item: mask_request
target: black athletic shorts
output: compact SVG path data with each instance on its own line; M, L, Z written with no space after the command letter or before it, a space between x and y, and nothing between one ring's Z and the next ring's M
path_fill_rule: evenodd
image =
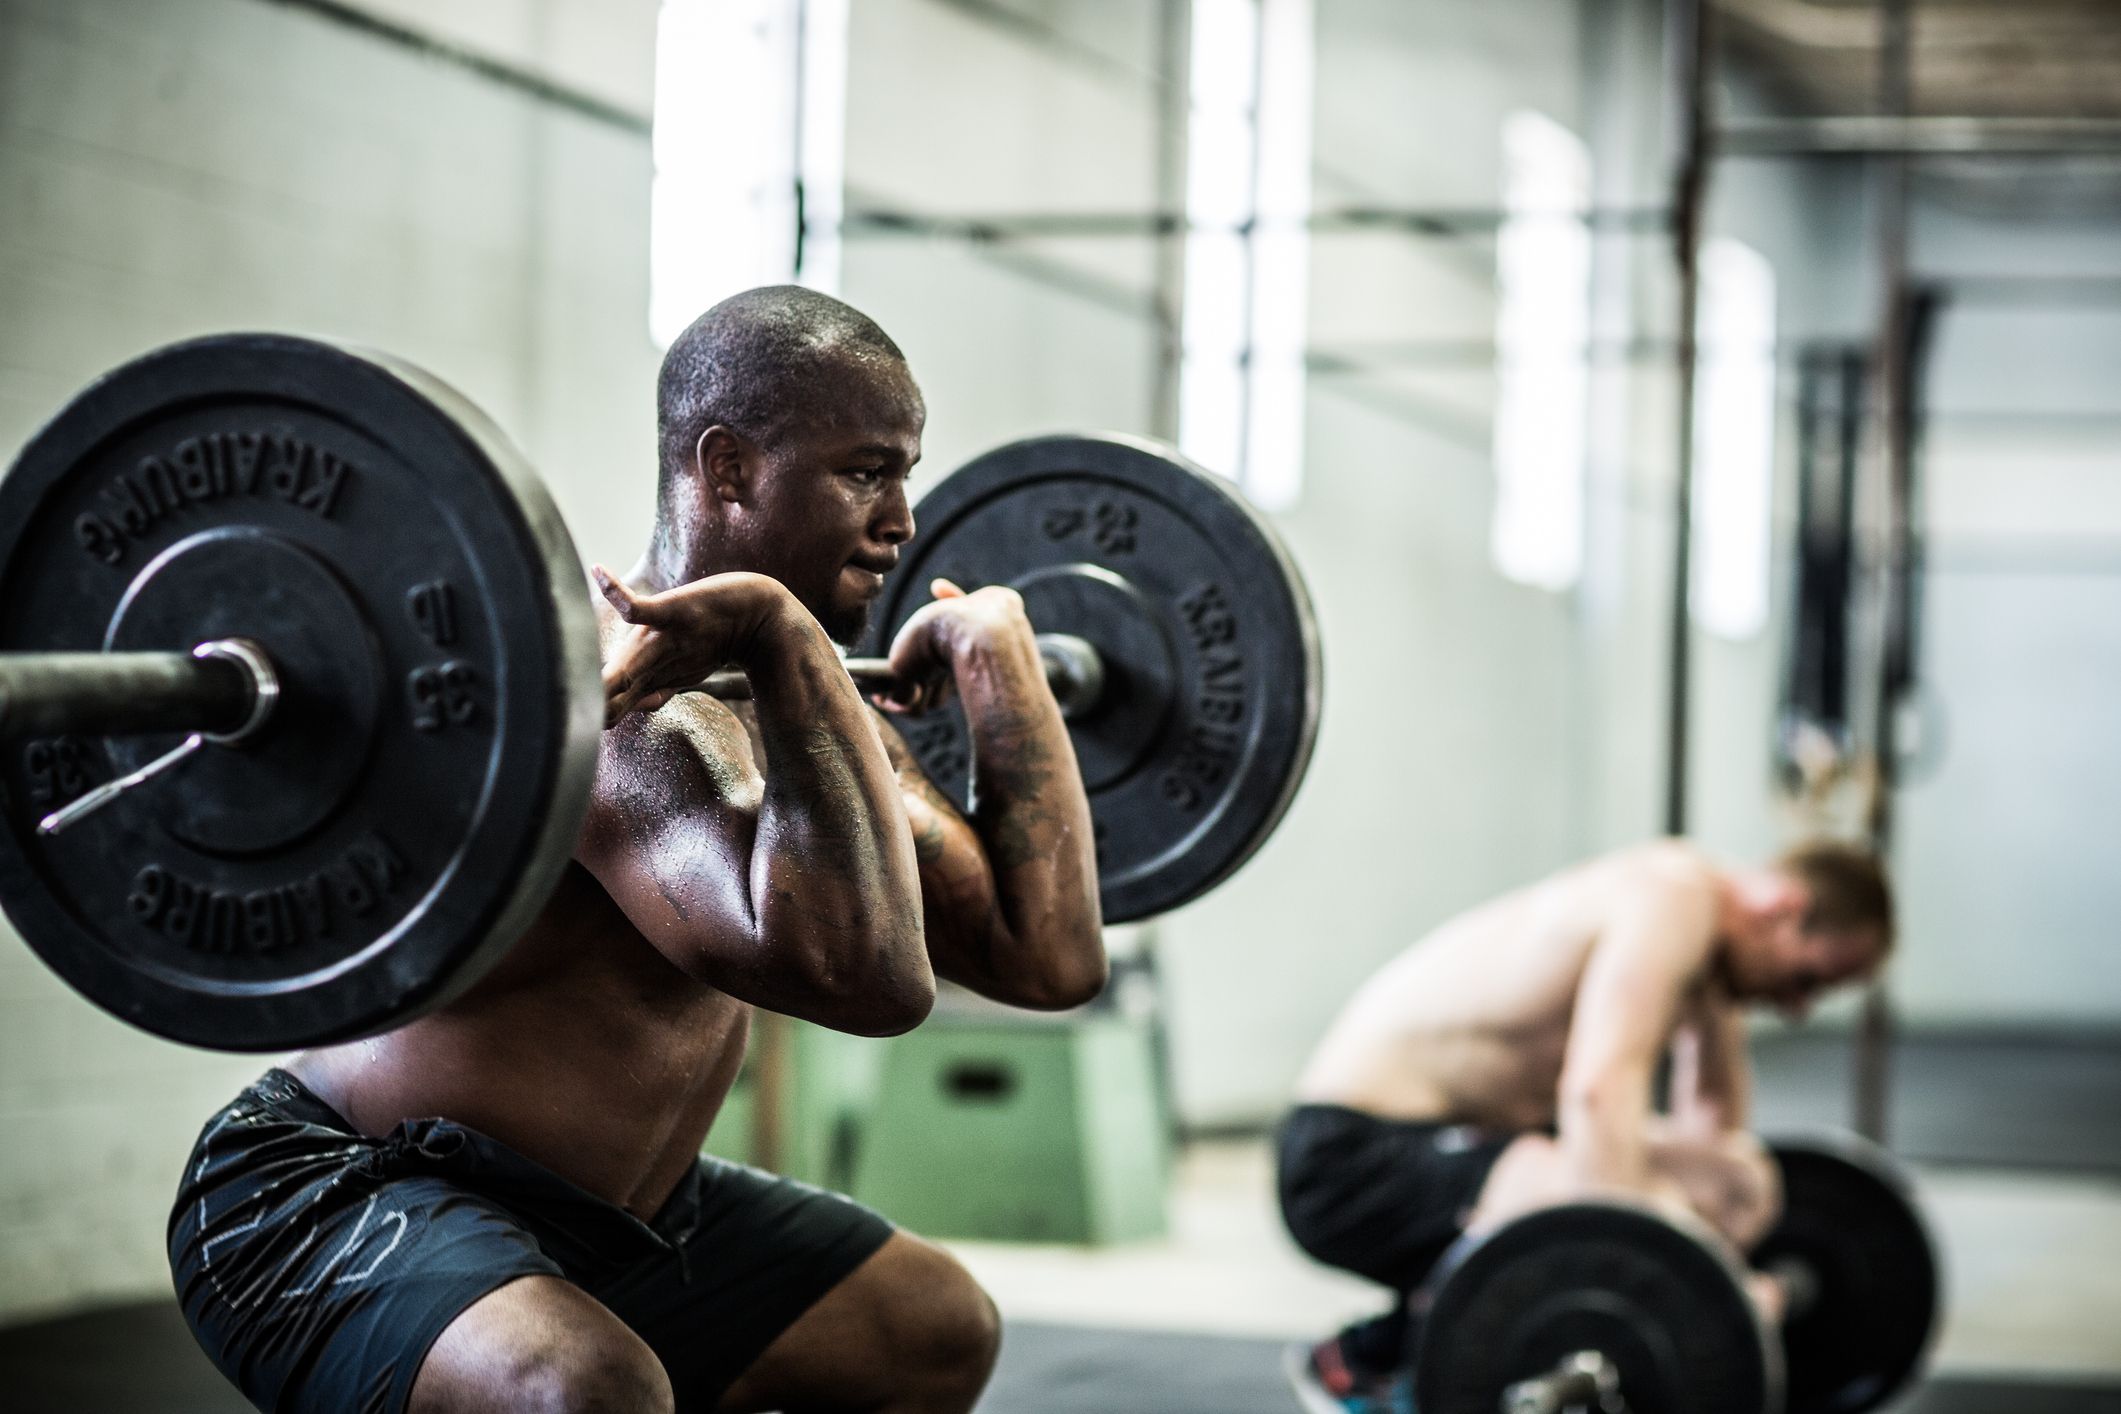
M1460 1236L1493 1164L1515 1136L1490 1133L1459 1124L1389 1120L1334 1105L1299 1105L1283 1120L1278 1137L1278 1189L1285 1225L1301 1247L1320 1262L1366 1277L1401 1293L1416 1291L1445 1250Z
M188 1162L168 1231L175 1288L191 1330L214 1363L260 1410L345 1414L403 1410L424 1354L447 1325L481 1296L522 1275L561 1275L601 1302L650 1346L669 1373L680 1410L708 1410L775 1337L887 1241L891 1225L848 1199L736 1164L702 1156L652 1221L644 1222L483 1135L441 1119L408 1120L383 1139L364 1137L291 1075L272 1069L208 1122Z

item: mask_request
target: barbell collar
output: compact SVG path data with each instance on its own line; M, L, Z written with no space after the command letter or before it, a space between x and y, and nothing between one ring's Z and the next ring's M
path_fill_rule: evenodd
M93 737L198 732L213 741L253 730L278 693L263 690L271 669L254 647L233 650L226 639L191 652L65 652L0 654L0 738L76 735Z
M1600 1410L1600 1414L1620 1414L1626 1407L1621 1395L1618 1370L1602 1351L1586 1350L1570 1353L1550 1371L1512 1384L1504 1391L1500 1404L1501 1414L1559 1414L1568 1409Z
M1768 1262L1763 1270L1781 1285L1784 1297L1783 1318L1786 1322L1801 1319L1815 1309L1821 1296L1821 1279L1817 1270L1811 1263L1793 1255L1782 1255Z
M96 788L43 818L38 825L39 835L55 835L122 798L127 793L168 772L208 744L233 746L256 734L270 718L280 698L279 677L259 645L244 639L221 639L200 644L191 652L193 660L232 664L245 675L249 685L249 705L243 721L225 732L200 728L189 731L181 744L137 769Z
M1047 681L1066 720L1076 720L1093 710L1102 698L1106 679L1101 655L1093 644L1078 636L1060 633L1041 633L1035 637ZM893 696L918 708L932 704L920 690L908 691L886 658L850 656L843 664L856 686L865 693ZM720 669L684 692L699 692L725 700L748 700L752 695L750 680L742 669Z
M1102 699L1106 681L1103 659L1093 644L1075 634L1049 633L1036 636L1048 683L1066 721L1077 720L1092 711Z

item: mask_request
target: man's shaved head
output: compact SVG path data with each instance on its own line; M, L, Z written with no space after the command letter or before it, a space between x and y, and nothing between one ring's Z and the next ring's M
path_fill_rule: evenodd
M759 574L780 581L838 642L856 639L915 525L906 491L906 479L920 456L926 408L901 351L874 321L837 299L797 286L756 288L722 301L697 319L669 348L658 381L659 455L658 504L644 581L660 588L732 571Z
M769 446L790 429L830 425L882 375L903 376L904 354L874 321L842 301L802 286L759 287L730 297L707 310L681 334L666 353L658 379L659 487L666 499L673 479L691 468L700 437L708 428L722 424L754 444Z

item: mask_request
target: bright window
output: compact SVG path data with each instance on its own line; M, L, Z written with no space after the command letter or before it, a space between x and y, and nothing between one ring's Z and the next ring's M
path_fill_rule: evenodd
M1496 495L1490 542L1498 569L1512 580L1556 591L1575 586L1582 572L1588 404L1591 238L1586 219L1592 195L1589 151L1577 134L1542 114L1523 110L1509 115L1502 130L1502 203L1504 214L1497 245L1497 389L1493 443Z
M1193 4L1186 213L1188 226L1181 335L1180 445L1190 457L1238 482L1256 503L1276 509L1292 505L1300 493L1303 437L1311 145L1312 0L1196 0Z
M1776 286L1773 268L1761 254L1736 239L1710 238L1702 247L1696 410L1694 523L1695 544L1689 608L1697 625L1719 636L1738 640L1760 633L1768 618L1776 380Z
M837 287L843 173L847 0L663 0L658 20L653 148L649 321L651 337L665 347L702 310L745 287L795 280L823 289ZM807 230L798 269L798 212Z

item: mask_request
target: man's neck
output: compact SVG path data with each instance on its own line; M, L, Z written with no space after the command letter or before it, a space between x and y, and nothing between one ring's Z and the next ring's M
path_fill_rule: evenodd
M701 548L680 533L667 531L659 525L648 548L626 577L628 583L646 592L658 593L718 572L718 568L708 565Z

